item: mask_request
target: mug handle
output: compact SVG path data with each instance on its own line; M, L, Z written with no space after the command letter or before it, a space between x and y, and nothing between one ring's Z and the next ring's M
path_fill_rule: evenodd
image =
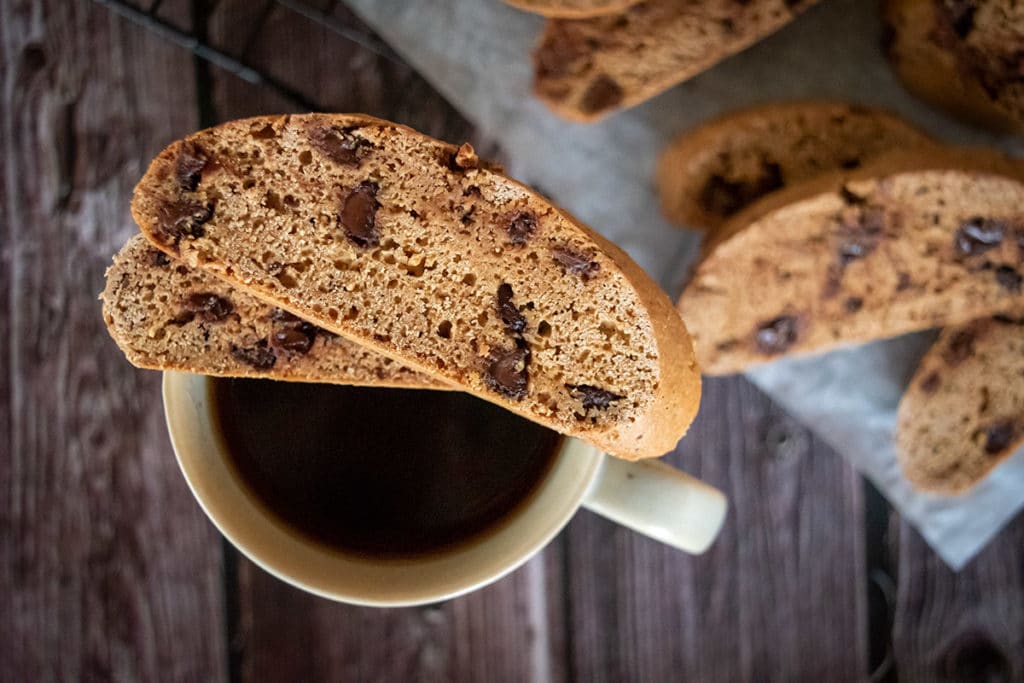
M728 507L727 499L721 491L660 461L629 462L605 455L601 468L583 500L583 506L608 519L654 539L692 554L701 554L708 548L722 527Z

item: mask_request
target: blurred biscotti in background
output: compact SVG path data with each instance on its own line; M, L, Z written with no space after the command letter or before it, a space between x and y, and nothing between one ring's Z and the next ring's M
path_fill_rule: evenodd
M937 146L937 142L922 130L886 110L841 102L804 101L763 105L727 114L682 133L663 152L658 163L655 177L661 205L666 217L683 227L713 230L758 199L789 186L830 171L857 169L880 155L894 150Z
M897 435L899 460L906 478L918 489L945 494L958 494L969 490L1024 442L1024 321L1015 317L997 316L946 329L922 360L899 405Z
M962 119L1002 131L1024 131L1024 3L1012 0L882 0L882 14L886 29L885 50L895 71L909 90L924 100Z
M783 27L818 0L650 0L632 6L621 13L579 20L552 20L548 22L534 52L534 91L553 111L570 120L594 121L617 110L633 106L695 75Z
M949 148L892 153L856 169L829 173L767 196L727 222L711 237L704 257L677 304L692 334L699 363L706 374L732 373L789 354L813 352L929 328L962 323L1024 304L1021 288L1024 255L1024 166L995 152Z

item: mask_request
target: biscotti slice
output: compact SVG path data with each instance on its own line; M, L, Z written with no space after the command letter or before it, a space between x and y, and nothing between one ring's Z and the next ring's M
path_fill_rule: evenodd
M641 0L503 0L508 4L527 11L553 18L585 18L620 12Z
M409 369L391 359L302 320L281 309L234 288L209 273L189 267L153 247L141 234L127 241L108 270L106 287L102 295L103 313L109 332L130 362L141 368L182 371L215 376L264 378L293 381L414 388L447 389L448 385Z
M580 437L614 455L631 458L661 455L673 448L698 410L700 380L687 330L667 297L623 252L522 185L481 164L469 145L452 146L398 125L363 115L314 115L253 118L229 123L173 143L156 158L137 188L132 207L137 223L155 245L313 323L558 431Z
M899 149L935 146L935 142L926 133L899 117L884 110L846 103L805 101L755 107L728 114L683 133L666 148L658 162L656 180L663 211L669 219L685 227L714 229L747 206L767 194L826 172L858 168L875 157Z
M899 405L897 435L898 456L906 478L918 489L951 494L965 492L979 482L987 473L1024 443L1024 321L1001 316L946 329L922 360Z
M859 169L820 177L765 197L719 229L677 304L691 332L702 369L708 374L731 373L791 353L807 353L932 327L961 323L1023 303L1021 267L1024 254L1024 188L1020 165L992 152L953 150L889 155Z
M975 2L944 0L882 0L882 14L886 29L885 49L892 67L908 89L921 98L961 118L1001 131L1019 131L1024 129L1024 80L1022 76L1020 55L1024 52L1024 4L1007 0L982 0Z
M580 20L553 20L548 22L533 56L535 93L556 113L571 120L593 121L615 110L633 106L695 75L779 29L818 0L650 0L635 5L619 14Z

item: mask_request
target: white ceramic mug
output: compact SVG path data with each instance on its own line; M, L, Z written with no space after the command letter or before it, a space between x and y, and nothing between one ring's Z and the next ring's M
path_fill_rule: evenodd
M228 463L212 417L210 377L166 371L163 384L163 397L170 436L181 470L200 505L222 534L252 561L279 578L314 594L347 603L377 606L405 606L436 602L475 590L511 572L540 550L560 531L581 506L660 541L692 553L701 553L712 543L724 520L727 504L723 493L659 461L631 463L609 457L577 439L565 439L550 471L529 500L503 521L498 529L452 549L413 559L379 559L347 554L306 539L279 521L249 494Z

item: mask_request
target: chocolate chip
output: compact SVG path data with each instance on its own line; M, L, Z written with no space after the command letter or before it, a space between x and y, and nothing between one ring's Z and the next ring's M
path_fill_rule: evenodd
M346 195L341 202L341 209L338 220L340 226L350 240L361 247L374 247L379 245L380 237L376 222L376 213L380 205L377 199L378 185L371 181L363 181Z
M777 163L762 159L761 164L761 172L754 178L744 181L732 181L719 174L713 174L705 183L698 196L698 202L707 212L726 217L731 216L755 201L768 194L783 187L784 183L781 168Z
M1023 277L1013 267L1003 265L997 268L995 272L995 276L997 281L1002 287L1011 292L1016 293L1020 293Z
M267 341L263 338L253 346L249 347L242 347L232 346L231 351L232 356L237 360L247 364L258 370L269 370L276 364L276 356L272 349L268 348Z
M850 297L845 300L844 305L847 312L851 313L855 313L861 310L864 302L862 297Z
M562 78L587 69L590 64L590 52L587 47L583 32L570 22L551 22L544 41L534 53L535 77L540 81Z
M581 401L584 409L588 410L593 408L601 410L605 410L613 403L624 398L624 396L616 394L610 391L591 385L582 384L578 385L565 384L564 386L568 389L573 397Z
M798 319L793 316L780 316L758 326L755 336L755 340L758 350L765 354L777 354L785 352L798 339Z
M177 202L163 205L158 212L158 228L163 235L177 243L184 236L196 238L204 236L205 230L202 226L212 218L214 213L214 208L212 204L204 204L183 199Z
M974 334L968 330L963 330L953 335L942 354L944 359L949 365L953 366L957 365L965 360L973 354L973 350Z
M536 215L531 211L516 211L509 217L506 229L509 235L511 243L515 245L521 245L525 244L535 231L537 227L538 223Z
M155 249L151 249L148 251L149 263L154 266L161 267L166 266L170 264L170 258L164 253Z
M911 277L908 273L904 272L900 272L897 276L897 280L896 291L904 291L908 289L912 286L912 281Z
M620 86L614 79L602 73L592 81L582 97L580 104L580 108L584 113L593 114L613 108L622 102L624 92Z
M563 267L566 272L579 276L582 280L587 281L593 277L600 269L600 264L595 261L589 256L582 254L567 247L557 247L552 249L552 255L555 261Z
M985 452L990 455L998 454L1006 450L1013 442L1015 438L1015 427L1013 421L1008 419L1003 419L984 427L985 437Z
M954 249L959 256L971 256L979 254L998 246L1003 241L1006 225L1003 221L978 217L971 217L959 227L954 236Z
M847 204L853 206L861 206L867 204L867 198L859 195L853 192L844 184L839 191L841 199Z
M335 126L327 127L312 127L307 134L311 144L319 153L336 163L357 168L361 165L362 158L365 154L365 148L372 146L368 141L353 134L354 128L344 128Z
M185 310L199 317L208 322L215 322L222 321L234 311L233 305L229 300L211 292L191 293L185 301Z
M294 323L303 322L299 317L281 308L273 308L269 314L269 318L273 321L287 323Z
M507 331L513 334L520 334L525 331L527 324L526 319L512 301L513 293L512 286L506 283L502 283L497 290L497 302L496 307L499 315Z
M493 352L484 378L486 383L493 389L510 398L520 400L526 396L529 377L528 370L530 359L530 351L526 348L515 348L515 349Z
M964 39L974 28L974 19L977 8L977 4L976 0L946 0L945 7L951 25L954 31L959 38Z
M192 192L197 189L201 179L202 172L206 165L208 160L206 156L196 144L190 141L186 141L181 145L181 149L176 162L175 176L181 189L187 192Z
M939 374L936 372L932 372L925 377L920 383L919 386L920 390L928 394L934 394L938 389L941 382Z
M286 351L301 354L306 354L314 343L317 333L317 328L308 322L301 321L296 324L286 326L273 332L270 338L272 346Z

